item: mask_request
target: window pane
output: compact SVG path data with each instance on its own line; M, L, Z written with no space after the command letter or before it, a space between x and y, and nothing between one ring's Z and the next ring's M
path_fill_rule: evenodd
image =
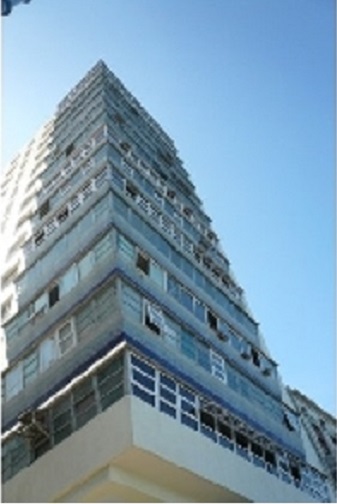
M75 265L73 265L60 279L60 295L61 297L66 294L77 284L78 278L77 273L77 269Z
M79 279L81 280L87 276L89 274L93 267L94 263L94 255L92 251L90 251L79 261L78 266Z
M38 352L34 351L24 359L23 366L23 376L25 385L28 384L36 378L38 374Z
M151 260L150 269L150 278L161 288L165 287L164 286L164 272L163 270L155 261Z
M23 376L22 363L20 363L11 370L6 374L5 379L5 387L6 399L9 399L17 394L23 387Z
M40 348L40 372L44 372L47 368L48 369L51 364L56 357L56 351L54 339L50 338L48 338L41 343Z

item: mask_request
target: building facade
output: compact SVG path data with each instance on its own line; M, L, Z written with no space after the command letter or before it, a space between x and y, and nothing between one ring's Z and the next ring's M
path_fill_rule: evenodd
M101 60L60 103L53 117L6 169L1 186L4 214L1 228L4 238L1 309L8 364L3 376L3 501L8 502L128 502L132 501L211 502L328 502L332 499L327 476L307 460L297 411L282 400L282 385L277 366L265 347L258 326L248 308L243 291L235 279L216 234L171 139Z
M300 419L302 438L307 456L311 463L317 467L326 474L330 482L330 486L334 495L333 501L337 502L337 487L336 478L337 474L336 451L336 444L337 430L336 419L331 415L325 411L316 403L297 390L288 388L288 393L299 414Z

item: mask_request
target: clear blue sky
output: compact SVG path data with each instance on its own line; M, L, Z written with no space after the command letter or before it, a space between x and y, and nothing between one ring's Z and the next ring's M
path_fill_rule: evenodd
M2 157L6 164L55 110L56 104L98 59L103 59L172 137L210 217L261 329L272 355L279 364L284 382L311 397L330 412L335 412L335 304L334 291L335 269L335 103L335 2L331 0L31 0L30 5L19 5L3 22L2 133Z

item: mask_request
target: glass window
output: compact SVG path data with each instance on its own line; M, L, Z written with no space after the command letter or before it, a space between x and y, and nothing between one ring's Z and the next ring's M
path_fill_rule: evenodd
M55 342L53 338L49 338L42 341L42 342L39 349L40 353L40 372L43 372L50 367L50 366L55 359L56 357L56 353Z
M163 289L164 287L164 272L162 268L155 261L151 259L150 268L150 277L159 287Z
M199 365L209 372L211 372L210 349L210 348L208 344L203 342L199 340L197 340L197 361Z
M115 195L114 195L113 199L113 203L114 209L117 213L127 219L128 217L128 205L119 197Z
M89 274L93 267L94 263L94 255L93 251L89 251L78 263L78 271L79 279L81 280L87 276Z
M196 316L200 321L205 322L205 313L206 309L204 304L200 301L198 299L194 298L194 313Z
M188 277L192 279L193 277L193 272L194 268L193 266L188 260L183 257L181 257L181 268Z
M64 296L66 294L75 287L78 281L78 278L77 269L76 265L72 265L61 278L60 281L60 288L59 286L60 292L60 297Z
M47 309L48 303L48 294L46 293L44 293L36 299L34 304L35 312L36 313L43 312Z
M124 283L122 283L122 302L123 310L127 311L130 316L138 322L142 322L142 309L143 311L142 303L142 299L139 293Z
M212 349L210 353L211 367L211 371L212 375L224 382L226 381L226 376L225 365L223 357L214 351Z
M191 293L183 288L181 288L180 295L180 300L182 305L186 307L189 311L193 312L193 297Z
M13 397L23 389L23 375L22 362L20 362L5 375L5 392L7 400Z
M182 330L181 335L181 352L185 355L191 359L195 359L196 357L196 341L193 335L193 334L190 333L184 330Z
M172 262L176 267L180 269L181 267L181 262L182 258L181 254L177 252L173 247L171 250L171 258Z
M123 377L123 355L121 355L110 361L99 369L97 373L97 382L98 390L100 394L100 398L102 410L104 410L123 396L124 392Z
M96 262L97 262L105 258L109 253L112 249L111 238L111 233L108 233L95 245L94 250L95 258Z
M158 334L160 334L162 329L164 325L164 318L161 310L157 307L153 305L152 305L148 302L146 302L145 307L145 325Z
M99 322L110 316L113 311L116 294L115 284L111 284L104 288L99 292L95 298L96 303L95 304L95 312L96 320Z
M121 234L119 233L118 232L117 244L120 254L123 258L124 259L128 261L133 262L135 258L135 246Z
M180 326L172 320L167 317L166 318L163 328L163 334L164 340L168 342L172 346L176 347L179 345L180 341Z
M23 378L25 386L29 384L31 382L37 377L38 373L38 353L36 349L35 351L30 354L24 359L23 364Z
M52 425L53 431L54 443L57 444L67 437L72 433L71 407L70 394L69 394L60 400L55 403L52 409Z
M93 307L91 301L82 307L75 315L75 320L77 336L80 342L83 337L83 333L95 322Z
M85 379L74 388L73 392L74 414L77 428L81 427L97 414L97 407L95 399L95 395L91 375L89 377Z
M177 301L180 301L180 285L175 279L175 278L170 275L168 277L168 282L167 287L168 293L172 295Z
M74 344L75 343L74 339L74 335L71 322L70 321L66 323L59 329L58 334L58 339L60 354L62 355L68 351Z

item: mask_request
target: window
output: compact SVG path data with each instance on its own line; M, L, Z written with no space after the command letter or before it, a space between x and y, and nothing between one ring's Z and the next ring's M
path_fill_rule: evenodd
M193 297L191 293L183 288L181 288L180 293L180 301L182 305L190 311L193 312Z
M111 237L110 233L108 233L96 244L94 250L95 258L97 262L105 258L111 250Z
M223 357L214 351L212 349L210 353L211 367L211 374L222 381L226 382L226 376L225 365Z
M5 389L6 399L8 400L17 394L22 390L23 386L23 375L22 362L19 362L16 366L9 371L5 376Z
M161 331L164 325L164 319L161 310L147 302L145 304L145 325L148 327L157 334L161 334Z
M75 415L76 427L79 428L81 427L97 414L97 407L95 399L95 395L91 375L89 377L85 379L76 386L73 391L74 415Z
M218 320L216 316L209 310L207 310L207 322L209 326L211 329L216 331L217 329L217 324Z
M43 242L44 238L44 232L45 231L41 230L35 235L34 239L35 245L38 246Z
M44 293L38 297L35 301L34 303L34 307L31 311L31 315L35 314L41 314L45 312L48 306L48 303L50 307L50 305L48 299L49 299L49 295L46 293Z
M147 276L149 274L150 268L150 262L149 257L145 255L141 252L139 251L137 255L137 259L136 264L137 268L144 272Z
M75 287L78 281L78 278L77 269L76 265L72 265L61 278L60 281L60 290L59 288L60 294L59 292L60 297L64 296L66 294Z
M251 445L251 450L253 455L262 458L263 456L263 449L260 444L256 443L257 442L252 442Z
M89 251L78 263L78 268L79 280L81 280L87 276L91 271L93 267L94 263L94 255L93 251Z
M150 266L150 277L159 287L163 289L164 287L164 272L162 268L155 261L151 259Z
M190 333L184 330L182 330L181 335L181 352L189 358L194 360L196 357L196 340L194 336Z
M248 439L246 436L239 432L235 432L235 436L236 442L241 448L248 449Z
M179 346L179 340L180 326L172 320L167 317L166 316L166 320L164 324L163 331L163 336L165 340L166 341L171 345L175 347Z
M80 341L84 338L83 333L86 333L86 331L95 321L94 317L94 313L91 302L89 302L82 307L76 314L75 316L76 328L76 332L78 340Z
M49 199L42 204L39 211L39 215L41 219L49 212L50 208L50 203Z
M96 303L95 305L95 309L96 321L100 322L108 318L113 312L115 297L116 293L115 284L113 283L108 286L102 289L98 294L95 299Z
M65 397L64 397L55 404L52 409L52 427L53 431L54 443L57 444L67 437L72 433L71 405L70 400L70 396L69 394Z
M121 256L126 260L132 262L133 262L135 255L135 248L133 244L122 235L118 234L117 242L117 246Z
M70 144L66 147L65 152L66 157L69 157L70 155L74 150L74 144L72 143Z
M57 303L59 301L60 297L59 288L58 284L56 284L50 289L48 295L49 303L49 307L51 307Z
M55 360L56 356L55 342L53 338L49 338L42 341L42 342L39 349L40 365L40 372L43 372L48 369L54 360Z
M101 404L102 410L104 410L122 397L124 393L123 374L123 354L122 354L101 367L97 373L97 383Z
M142 322L143 318L143 310L142 299L139 293L124 283L122 283L122 302L123 310L127 312L129 316L136 320L138 322Z
M198 319L202 322L205 322L205 313L206 309L204 304L202 302L195 298L194 301L194 313Z
M276 459L275 455L272 451L268 450L266 450L265 453L265 461L273 466L276 466Z
M253 364L258 367L260 367L260 357L258 351L256 349L252 348L251 350L252 360Z
M211 372L210 349L210 348L208 344L203 342L199 340L197 340L197 360L199 365L209 372Z
M61 355L65 354L75 343L75 339L71 321L70 321L66 323L58 330L58 340L59 350Z
M61 223L65 221L68 217L69 214L68 207L66 206L58 213L57 218L58 222Z
M38 352L34 351L25 358L23 362L23 379L25 387L27 385L37 377L38 373Z

